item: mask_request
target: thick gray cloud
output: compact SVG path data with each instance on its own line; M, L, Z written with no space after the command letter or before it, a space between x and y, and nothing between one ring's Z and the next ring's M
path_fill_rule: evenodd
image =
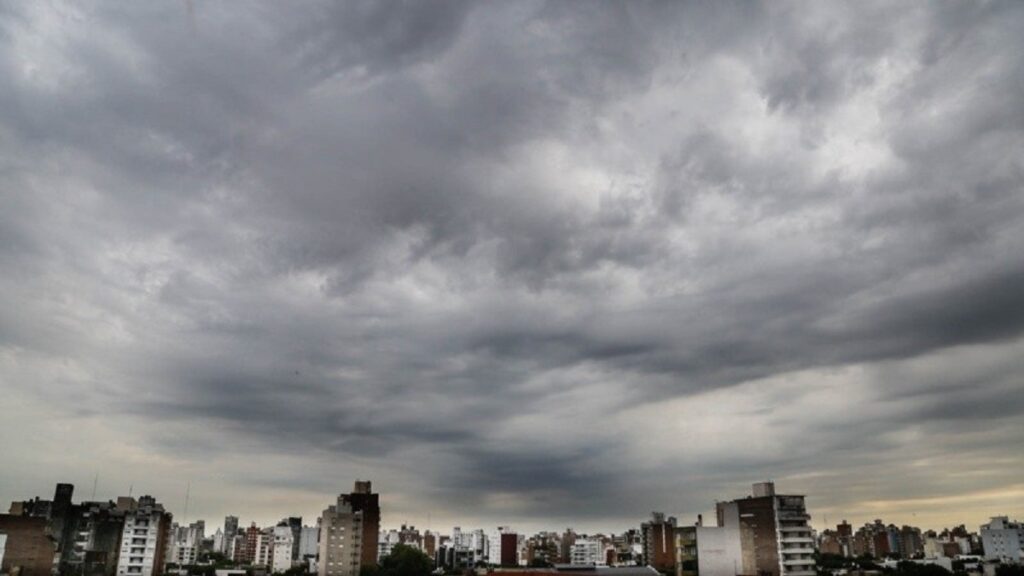
M690 516L768 476L831 518L980 523L988 513L1021 514L1024 314L1024 8L1016 4L637 4L361 2L237 7L195 1L183 4L21 3L0 8L0 390L13 409L3 422L1 498L30 497L62 479L87 485L98 471L107 497L134 485L176 505L188 481L196 494L192 515L239 513L265 522L292 513L314 514L356 477L372 477L385 495L385 522L447 523L620 529L657 509Z

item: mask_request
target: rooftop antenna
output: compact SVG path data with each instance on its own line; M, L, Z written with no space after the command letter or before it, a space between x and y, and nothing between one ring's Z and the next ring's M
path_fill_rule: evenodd
M94 477L93 487L92 492L92 499L94 502L96 498L96 494L98 479L98 472L97 472Z
M131 484L129 490L129 498L131 498L133 493L133 484Z
M187 515L189 502L190 492L190 480L187 485L185 496L184 504L184 508L182 520L183 523L187 521Z

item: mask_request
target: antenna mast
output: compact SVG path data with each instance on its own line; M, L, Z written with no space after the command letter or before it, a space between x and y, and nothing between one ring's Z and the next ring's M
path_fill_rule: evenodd
M189 502L190 492L190 480L187 485L185 496L184 507L183 515L182 520L183 523L187 521L187 515Z

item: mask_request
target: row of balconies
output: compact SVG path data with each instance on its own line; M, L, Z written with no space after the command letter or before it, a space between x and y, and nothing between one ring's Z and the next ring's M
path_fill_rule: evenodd
M778 531L782 533L793 532L809 532L809 527L803 524L799 525L782 525L778 526Z
M794 555L803 554L811 554L814 552L814 548L811 546L807 546L803 547L797 547L781 548L780 550L782 554L790 556Z

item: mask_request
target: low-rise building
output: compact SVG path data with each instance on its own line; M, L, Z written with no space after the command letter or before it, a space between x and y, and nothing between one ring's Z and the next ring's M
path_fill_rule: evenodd
M606 565L606 561L605 548L602 539L598 537L580 537L575 540L571 547L571 553L570 560L572 565L582 566L587 565Z

